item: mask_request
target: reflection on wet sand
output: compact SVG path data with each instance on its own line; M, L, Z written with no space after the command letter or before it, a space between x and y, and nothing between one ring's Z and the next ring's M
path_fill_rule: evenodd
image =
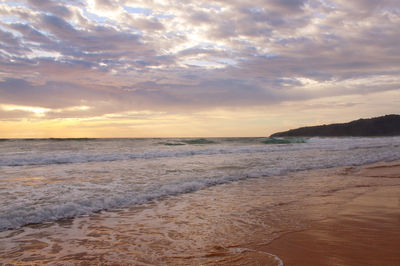
M285 265L298 261L302 257L296 257L296 252L289 254L291 249L304 252L326 247L322 252L308 253L317 258L325 255L334 244L338 250L346 235L349 243L364 241L366 247L374 248L374 239L381 245L385 240L392 239L389 235L399 224L398 208L387 207L394 205L392 201L400 192L399 163L390 163L358 168L352 167L300 172L286 176L256 178L217 186L191 193L163 198L147 204L139 205L126 209L97 213L90 216L60 220L56 222L29 225L19 229L0 232L0 262L8 264L43 264L54 262L61 264L93 264L106 263L143 265L147 264L194 265ZM377 219L369 214L377 209L381 210L380 217L388 217L382 220L388 230L386 234L380 234L379 228L367 230L373 223L366 219ZM324 265L339 265L349 254L340 252ZM368 202L374 202L381 194L391 195L384 205L371 206ZM369 235L358 240L358 234Z

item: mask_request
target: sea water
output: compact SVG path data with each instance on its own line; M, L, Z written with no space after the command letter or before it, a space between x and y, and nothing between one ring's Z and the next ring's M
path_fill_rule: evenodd
M382 161L400 160L400 137L385 137L383 138L338 138L276 139L256 138L154 139L0 139L0 231L15 229L28 224L41 223L67 218L90 215L103 210L117 210L148 203L166 196L191 194L203 189L246 179L252 180L282 177L291 172L340 166L353 166Z

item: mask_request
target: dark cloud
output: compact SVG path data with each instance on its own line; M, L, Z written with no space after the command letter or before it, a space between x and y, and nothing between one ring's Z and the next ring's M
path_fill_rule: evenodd
M41 11L46 11L55 15L65 18L69 18L73 15L72 14L71 10L66 6L60 4L60 1L44 0L27 0L26 2L31 6Z
M41 19L42 23L42 24L46 29L47 30L56 35L60 37L67 38L71 38L71 35L76 35L78 31L72 26L67 22L63 19L57 16L44 14Z
M202 11L197 11L190 14L188 14L188 20L192 21L194 23L209 23L213 21L212 16L212 14L208 12Z
M10 29L17 31L23 35L25 39L30 41L39 43L43 45L43 44L47 44L51 42L47 36L46 36L42 33L31 26L26 24L18 23L12 23L8 25Z
M82 100L89 99L91 100L102 99L106 97L106 93L100 91L102 90L93 91L83 86L72 83L62 82L57 82L49 81L43 84L33 84L22 79L8 78L0 82L0 96L2 104L21 105L42 107L49 108L65 108L78 105Z
M307 4L308 0L270 0L269 3L276 8L282 10L282 11L291 13L294 12L301 12L304 10L302 10L306 2Z
M19 45L19 41L12 33L8 32L7 32L0 30L0 42L1 42L6 45L10 46L14 46Z
M31 118L37 118L33 112L23 111L20 110L6 111L0 109L0 121L18 121L22 119Z
M102 10L118 9L119 5L118 1L108 0L95 0L94 3L95 7Z

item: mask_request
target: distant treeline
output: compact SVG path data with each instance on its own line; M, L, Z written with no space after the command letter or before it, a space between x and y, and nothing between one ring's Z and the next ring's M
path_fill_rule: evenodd
M393 136L400 135L400 115L391 114L379 117L367 119L361 119L346 123L324 125L304 127L289 130L284 132L280 132L272 134L271 137L311 137L315 136L328 137L355 136Z

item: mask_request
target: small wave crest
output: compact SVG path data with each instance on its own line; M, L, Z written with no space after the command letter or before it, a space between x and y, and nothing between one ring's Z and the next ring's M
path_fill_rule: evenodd
M241 147L236 147L232 148L226 147L222 148L196 149L187 148L189 149L160 150L156 150L144 152L122 153L92 153L76 152L60 153L30 154L11 156L0 158L0 166L16 166L39 165L64 164L96 162L107 162L124 160L147 159L157 158L180 157L202 155L231 154L238 153L256 153L273 151L273 149L260 146L250 147L245 146ZM172 146L182 146L173 144Z
M218 142L211 140L203 138L198 138L200 139L192 139L186 140L182 140L183 143L190 144L203 144L201 145L208 144L214 144Z
M168 146L181 146L186 145L185 143L173 142L160 142L157 144Z
M60 201L51 205L46 205L40 206L36 205L31 207L27 206L18 208L11 208L0 213L0 231L11 229L15 229L28 224L34 224L87 215L101 211L126 207L138 204L142 204L163 197L193 192L208 187L235 181L249 178L249 176L244 176L238 175L236 176L212 177L201 179L192 179L182 180L161 185L155 185L144 191L138 192L127 192L115 193L104 198L85 198L85 196L77 197L69 202Z
M307 141L307 139L303 138L276 138L272 137L267 139L263 141L262 142L262 143L267 144L285 144L302 143L306 143Z

